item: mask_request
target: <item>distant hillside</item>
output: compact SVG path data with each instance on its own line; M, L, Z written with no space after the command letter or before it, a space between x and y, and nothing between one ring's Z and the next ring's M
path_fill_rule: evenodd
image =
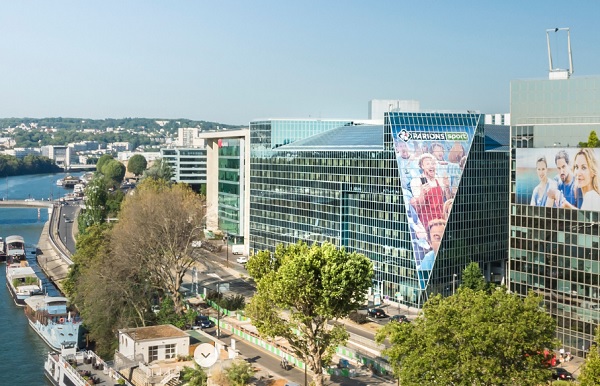
M120 127L137 131L142 130L151 131L158 131L162 128L168 133L175 133L179 127L200 127L205 130L217 129L217 127L235 129L243 126L204 121L198 121L186 119L182 119L170 120L158 118L154 119L148 118L138 118L104 119L100 120L77 118L65 118L59 117L57 118L0 118L0 129L5 129L11 127L17 127L23 124L30 126L34 124L37 128L50 127L58 129L73 130L91 129L104 130L107 128L113 128Z

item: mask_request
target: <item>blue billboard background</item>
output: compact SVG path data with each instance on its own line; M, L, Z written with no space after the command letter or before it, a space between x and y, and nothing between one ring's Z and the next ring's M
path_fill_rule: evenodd
M432 126L392 124L392 132L406 210L412 240L413 254L418 276L420 289L426 289L444 233L447 221L452 209L453 200L459 188L461 177L472 142L476 124L476 119L473 126L450 126L438 125Z

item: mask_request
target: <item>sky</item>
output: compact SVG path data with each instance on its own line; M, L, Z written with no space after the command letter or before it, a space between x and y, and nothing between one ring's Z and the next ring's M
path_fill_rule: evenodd
M281 0L168 0L94 0L62 1L35 0L19 1L0 0L0 117L70 117L94 119L129 117L202 120L246 126L251 120L269 118L367 119L369 99L403 99L420 101L422 110L475 110L484 113L509 113L511 79L545 79L548 75L546 29L570 27L575 77L600 75L600 34L596 28L600 7L599 1L511 0L494 1L314 0L291 1ZM551 46L560 63L567 61L566 39L557 34Z

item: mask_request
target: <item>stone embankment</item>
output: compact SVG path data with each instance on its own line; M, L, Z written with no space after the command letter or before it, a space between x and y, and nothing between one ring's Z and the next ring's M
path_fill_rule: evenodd
M61 207L56 205L49 216L49 220L45 224L39 239L36 252L38 264L51 281L56 285L59 290L63 293L62 283L67 276L69 267L71 263L70 257L68 251L57 236L57 225L60 218Z

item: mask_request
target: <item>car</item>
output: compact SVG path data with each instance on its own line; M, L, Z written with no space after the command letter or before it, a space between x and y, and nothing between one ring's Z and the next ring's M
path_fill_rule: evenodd
M241 256L236 259L237 263L242 264L246 264L248 261L248 257L246 256Z
M65 218L65 223L73 223L73 219L67 218Z
M367 310L367 314L372 317L377 318L384 318L388 316L383 309L379 308L371 308Z
M406 315L393 315L390 320L393 321L400 323L409 323L410 321L407 317Z
M201 329L214 327L215 323L206 316L204 315L197 315L195 323L195 327L200 327Z
M556 367L558 368L553 368L552 375L552 379L557 380L564 380L568 381L575 380L575 379L571 373L563 368L562 368Z

